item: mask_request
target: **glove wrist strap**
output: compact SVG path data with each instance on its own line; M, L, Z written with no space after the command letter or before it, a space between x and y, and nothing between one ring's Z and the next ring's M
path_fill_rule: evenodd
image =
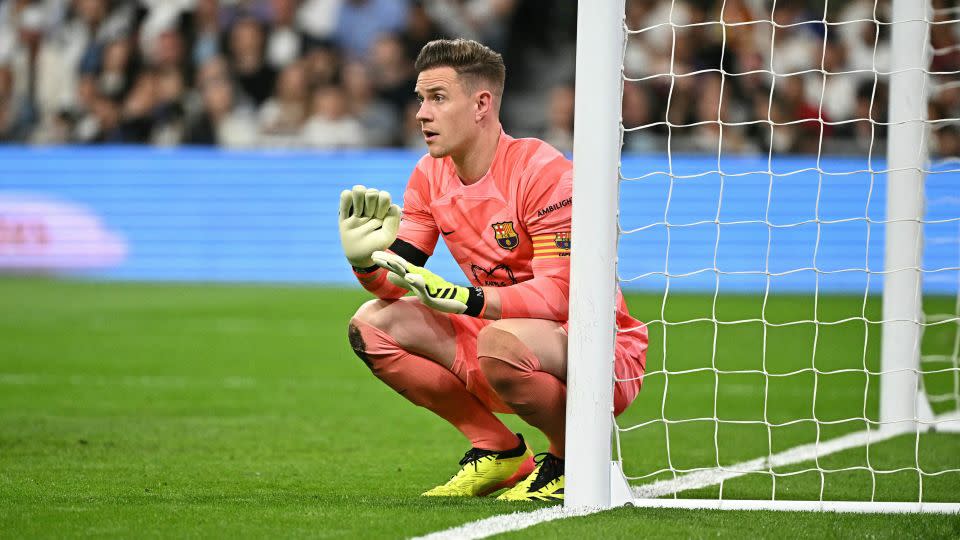
M466 309L463 314L474 317L480 317L484 311L485 303L485 299L483 289L479 287L468 287L468 298L466 302Z
M368 274L374 272L380 268L378 265L374 264L374 265L367 267L363 268L355 266L352 266L353 271L358 274Z

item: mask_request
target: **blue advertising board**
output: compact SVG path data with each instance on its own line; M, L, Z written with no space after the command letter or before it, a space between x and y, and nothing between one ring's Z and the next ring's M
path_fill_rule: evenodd
M357 183L389 190L398 200L419 152L396 150L341 152L233 151L206 149L0 147L0 268L17 271L40 270L111 280L355 283L340 250L336 222L339 192ZM863 293L866 286L876 293L882 282L886 180L883 161L860 158L761 157L657 156L623 156L620 217L621 235L618 269L624 288L662 291L669 281L670 290L770 291ZM956 172L928 175L924 261L926 291L952 293L957 290L960 249L960 176ZM442 244L428 266L447 276L461 275Z

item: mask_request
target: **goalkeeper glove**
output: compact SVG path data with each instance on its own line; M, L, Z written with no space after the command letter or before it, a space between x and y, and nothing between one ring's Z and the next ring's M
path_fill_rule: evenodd
M354 268L364 271L375 265L371 256L373 252L388 248L396 239L401 213L399 206L392 204L389 192L357 185L351 190L344 190L341 194L339 212L339 230L342 247L347 259Z
M396 285L411 291L417 296L424 305L441 312L461 314L477 317L481 316L485 305L485 298L481 287L466 287L455 285L426 269L412 264L396 254L378 250L371 255L377 265L388 270L388 279Z

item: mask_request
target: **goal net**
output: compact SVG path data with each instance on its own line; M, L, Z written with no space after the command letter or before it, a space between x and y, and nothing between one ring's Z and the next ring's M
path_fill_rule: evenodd
M960 511L960 179L960 12L955 2L935 0L780 2L773 0L629 1L580 11L577 94L568 428L567 459L567 505L632 504L663 507L869 511ZM650 332L646 371L638 401L619 418L610 418L612 332L637 332L638 328L613 328L612 303L615 285L626 292L632 312ZM622 105L609 112L601 106L611 97ZM606 171L618 182L601 182Z

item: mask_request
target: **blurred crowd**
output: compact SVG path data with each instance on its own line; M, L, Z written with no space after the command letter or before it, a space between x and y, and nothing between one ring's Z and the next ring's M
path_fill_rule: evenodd
M572 149L576 18L576 1L545 0L0 0L0 141L34 144L131 144L285 148L423 147L415 116L413 60L424 43L440 37L463 37L480 40L503 53L508 73L502 116L505 127L514 136L539 136L565 151ZM625 151L717 152L821 152L882 152L890 54L889 0L830 0L826 15L822 2L754 0L627 0L627 38L623 111ZM936 10L929 36L931 48L930 118L960 118L960 36L956 0L934 0ZM960 156L960 139L955 122L933 123L936 153Z
M624 99L625 149L641 151L663 151L668 136L672 152L792 153L885 154L888 116L888 87L891 57L891 0L772 1L768 0L627 0L627 26L631 31L626 49ZM942 156L960 156L960 11L957 0L931 0L928 33L917 38L928 41L929 75L926 85L931 153Z

